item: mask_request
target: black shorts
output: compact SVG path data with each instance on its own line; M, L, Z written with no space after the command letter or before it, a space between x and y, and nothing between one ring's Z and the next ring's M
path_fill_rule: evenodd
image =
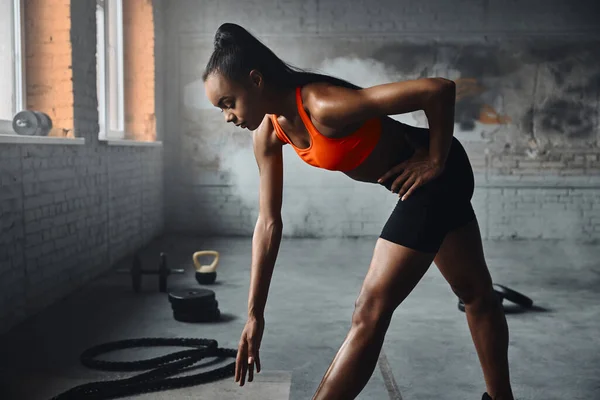
M470 222L475 219L475 214L471 204L471 200L474 190L474 177L472 168L465 150L458 140L453 137L450 151L443 172L440 176L415 190L405 201L399 200L396 206L381 232L380 237L387 240L418 251L429 253L437 253L447 233ZM429 147L429 135L427 129L414 129L408 134L411 140L422 146ZM393 177L381 184L389 190L395 178Z

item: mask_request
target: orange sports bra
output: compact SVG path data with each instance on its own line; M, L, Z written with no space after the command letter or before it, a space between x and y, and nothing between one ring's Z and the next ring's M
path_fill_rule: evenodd
M348 136L340 138L329 138L319 133L313 124L303 107L300 86L296 90L296 99L298 111L310 136L311 142L310 146L304 149L296 147L287 136L279 124L276 115L271 115L271 119L274 126L276 134L280 140L291 145L301 159L310 165L328 170L341 171L349 171L360 165L369 155L375 147L381 135L381 118L373 118L365 122L359 129Z

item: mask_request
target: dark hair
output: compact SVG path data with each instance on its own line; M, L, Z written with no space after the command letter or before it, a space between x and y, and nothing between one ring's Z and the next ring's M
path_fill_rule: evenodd
M322 74L307 71L293 66L285 62L278 57L266 46L241 26L231 23L224 23L217 30L214 40L214 48L203 74L204 82L211 73L218 72L230 79L238 81L248 75L251 70L255 69L261 72L266 83L280 87L287 87L291 88L317 82L325 82L340 86L356 89L361 88L345 80Z

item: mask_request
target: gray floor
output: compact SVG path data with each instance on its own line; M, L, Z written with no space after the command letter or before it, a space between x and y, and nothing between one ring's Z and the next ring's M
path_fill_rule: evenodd
M144 262L154 267L160 251L168 252L171 267L185 267L187 274L170 278L170 288L196 287L190 255L200 249L215 249L221 252L217 286L213 286L224 321L210 324L188 324L174 321L166 295L158 293L156 277L145 277L142 294L131 293L129 276L108 273L10 332L1 342L4 399L47 399L78 384L129 375L88 370L77 363L79 354L92 345L109 341L145 337L195 337L216 339L221 347L236 348L246 315L251 244L250 239L200 239L171 237L155 243L144 250ZM486 255L495 282L505 284L532 297L540 309L532 312L509 314L511 371L515 394L521 400L578 399L600 399L600 246L550 242L485 242ZM230 379L191 388L149 394L136 397L146 399L310 399L348 330L354 302L367 269L375 241L374 239L284 240L269 297L261 355L264 372L241 389ZM417 287L395 313L382 353L404 400L453 399L480 399L484 383L463 313L457 310L456 299L434 265ZM390 399L380 363L359 399ZM178 349L132 350L102 357L108 359L139 359ZM209 366L214 368L234 360L227 359Z

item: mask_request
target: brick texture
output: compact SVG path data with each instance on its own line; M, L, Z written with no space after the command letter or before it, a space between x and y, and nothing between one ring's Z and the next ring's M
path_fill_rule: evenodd
M71 17L70 0L26 0L24 4L25 34L25 49L26 53L25 62L27 109L42 111L50 117L54 128L49 132L49 136L64 137L74 137L73 106L74 102L72 82L72 53L70 33L71 27Z
M155 141L156 137L156 125L154 97L155 87L154 38L154 22L152 1L147 0L123 1L124 45L124 79L125 85L124 89L125 105L125 130L128 139Z
M162 147L109 146L98 140L98 123L95 66L95 2L73 1L70 6L54 5L55 1L29 1L28 5L44 10L47 16L56 7L73 16L70 34L73 60L72 81L67 86L75 106L71 108L76 135L86 138L86 145L0 144L0 263L0 333L5 331L109 269L113 263L129 255L162 233L164 225L163 208L163 176Z

